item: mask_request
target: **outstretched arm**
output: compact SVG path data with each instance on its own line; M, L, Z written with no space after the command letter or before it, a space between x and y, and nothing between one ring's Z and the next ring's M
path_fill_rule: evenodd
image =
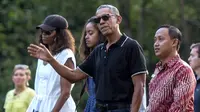
M29 48L28 46L28 51L30 55L30 56L40 59L44 61L47 61L50 65L51 63L51 65L59 75L63 77L72 83L76 82L87 77L87 75L85 73L78 69L75 69L75 70L65 66L56 61L57 60L53 58L53 57L49 51L45 46L41 44L38 46L39 45L30 44Z

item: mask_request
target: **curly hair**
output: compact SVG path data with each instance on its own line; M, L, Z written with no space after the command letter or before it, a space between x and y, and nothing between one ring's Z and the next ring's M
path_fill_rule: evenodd
M72 34L69 29L56 29L56 33L54 43L52 47L53 48L52 50L52 54L55 55L62 51L62 50L67 48L71 49L75 54L75 40ZM41 43L45 45L48 49L48 45L43 43L42 38L42 34L40 29L38 34L40 34L37 37L37 44Z
M97 45L104 42L105 40L105 38L100 31L97 26L97 25L94 20L96 18L94 17L90 17L92 18L88 19L84 26L82 33L81 40L80 39L79 53L81 60L83 60L87 58L94 48L95 47L91 48L86 45L85 35L86 37L86 25L90 23L92 23L94 26L99 32L98 31L99 37L99 41Z

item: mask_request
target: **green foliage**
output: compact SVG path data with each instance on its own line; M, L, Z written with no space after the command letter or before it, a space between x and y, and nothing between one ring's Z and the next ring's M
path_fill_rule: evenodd
M31 88L33 87L35 74L36 64L37 60L29 56L26 49L29 44L35 42L35 34L36 32L35 27L42 22L45 17L50 14L59 14L63 16L68 20L69 24L69 28L75 37L76 43L77 52L76 56L78 64L80 63L78 52L78 48L81 35L82 29L87 19L95 14L97 7L102 4L112 4L118 7L123 18L123 20L120 29L131 37L136 38L142 46L147 60L147 64L150 74L153 72L155 64L158 60L154 54L153 45L154 35L157 27L163 24L171 24L176 26L180 28L184 35L182 46L180 50L181 56L185 59L187 59L189 54L188 50L191 43L200 41L199 34L200 36L200 7L199 9L200 1L198 0L167 0L169 1L163 0L106 0L58 0L54 1L44 0L1 0L0 3L0 60L1 63L0 66L0 108L2 108L4 103L5 96L8 90L13 89L12 79L11 81L12 70L15 64L22 63L30 65L32 72ZM82 87L82 83L80 82L75 85L71 95L74 97L75 101L77 101L80 93L80 88ZM78 108L79 111L82 111L85 105L87 98L87 94L85 93ZM148 81L150 80L150 76L148 76Z

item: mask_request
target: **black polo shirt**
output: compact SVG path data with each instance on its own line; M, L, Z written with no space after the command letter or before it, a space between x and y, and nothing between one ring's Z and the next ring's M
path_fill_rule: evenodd
M107 42L101 44L95 48L91 54L79 67L79 69L87 74L92 77L93 77L96 85L96 98L98 102L108 103L121 102L131 104L134 88L132 80L132 76L142 73L146 73L147 72L146 65L145 57L144 57L142 48L141 47L137 41L126 36L127 35L122 35L120 39L115 43L111 45L107 51L106 50L106 46Z

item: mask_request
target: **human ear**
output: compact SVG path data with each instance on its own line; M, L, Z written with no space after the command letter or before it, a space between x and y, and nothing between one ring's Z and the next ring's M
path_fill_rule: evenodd
M122 21L122 17L121 16L117 16L117 24L120 24Z
M173 41L172 46L177 47L179 42L179 40L177 39L173 39Z

